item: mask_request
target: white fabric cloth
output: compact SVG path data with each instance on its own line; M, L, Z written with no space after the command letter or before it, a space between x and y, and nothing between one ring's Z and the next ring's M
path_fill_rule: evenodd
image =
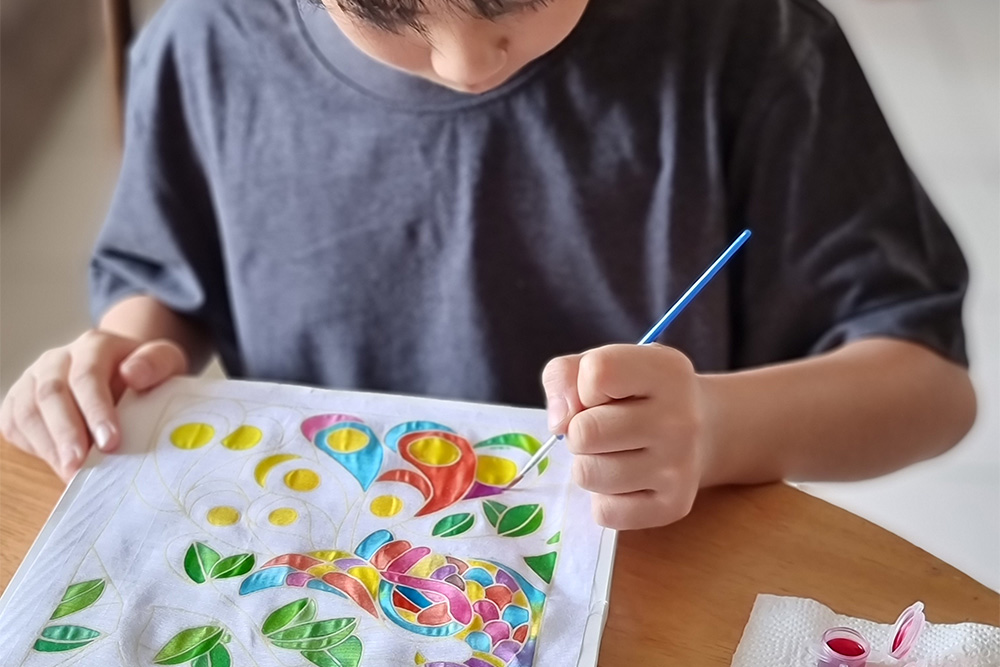
M0 664L51 667L55 665L150 665L173 637L190 628L220 627L217 653L229 653L233 665L274 667L306 664L301 642L276 643L274 633L264 632L265 619L279 608L310 597L315 612L296 621L357 618L355 634L362 643L364 667L389 667L427 663L576 667L590 618L604 607L592 596L604 532L590 519L589 496L570 482L570 455L564 446L554 448L545 473L531 472L516 489L485 498L463 499L424 516L413 516L428 501L418 488L400 481L373 481L366 490L356 475L304 434L306 420L317 415L346 414L370 428L383 461L371 473L418 469L385 441L391 429L402 422L429 420L449 427L471 445L511 432L546 435L543 411L251 383L176 380L147 396L127 399L122 408L123 451L104 457L95 452L72 484L0 604ZM498 662L475 663L472 644L460 636L423 636L393 621L378 597L386 574L359 545L380 530L430 551L423 575L416 564L399 570L432 586L445 557L504 565L545 595L544 611L527 622L521 609L512 610L509 632L522 623L538 633L534 656L505 657ZM275 557L328 550L347 552L357 565L341 556L319 556L329 563L279 579L273 586L246 591L247 580ZM187 555L197 541L209 546L223 558L252 554L256 564L232 577L210 575L194 582ZM371 612L336 590L305 587L306 580L334 569L365 580L364 571L371 573L374 605ZM50 619L69 585L102 581L99 598L63 617ZM541 521L499 519L492 526L483 501L494 501L510 508L537 505L545 512ZM69 625L84 628L62 641L81 645L48 652L32 648L48 627ZM474 450L480 465L487 454L523 465L529 454L511 447L488 446ZM526 561L558 550L555 573L550 585ZM444 536L436 528L442 517L464 513L473 527ZM398 514L380 517L373 507L388 495L403 503ZM491 582L515 590L512 606L525 587L493 569ZM426 455L446 459L450 447L439 440L422 441ZM226 665L225 655L199 659L194 665ZM449 612L457 619L456 605L469 604L448 596ZM461 583L471 604L475 586ZM72 605L81 606L93 589L78 596ZM346 452L357 441L337 440ZM443 601L445 594L430 592L431 601ZM186 427L180 444L172 436Z

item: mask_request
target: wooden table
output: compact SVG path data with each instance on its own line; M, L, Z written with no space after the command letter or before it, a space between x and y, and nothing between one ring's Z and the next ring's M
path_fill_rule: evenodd
M971 621L1000 625L1000 596L911 544L854 515L782 484L761 487L721 489L702 494L691 516L668 528L620 534L609 617L600 658L601 667L729 665L757 592L812 597L845 614L889 622L915 599L925 601L929 621L944 623ZM62 483L42 464L5 443L0 444L0 585L5 587L62 491Z

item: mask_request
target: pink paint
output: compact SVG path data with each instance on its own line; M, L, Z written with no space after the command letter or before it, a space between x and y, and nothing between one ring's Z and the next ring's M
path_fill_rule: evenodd
M819 649L817 667L865 667L870 653L870 646L867 640L859 633L849 628L843 627L829 629L824 634Z
M510 633L509 625L505 621L495 620L485 624L483 631L491 637L494 644L504 640L509 639Z
M360 419L351 415L337 414L325 414L308 418L301 423L301 430L306 439L312 442L316 433L323 429L338 423L345 422L354 422L361 423Z

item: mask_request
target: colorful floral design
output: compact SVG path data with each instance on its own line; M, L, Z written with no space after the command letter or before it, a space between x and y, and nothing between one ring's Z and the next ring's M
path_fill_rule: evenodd
M242 582L239 594L244 595L275 587L302 587L336 594L350 599L372 616L386 619L411 633L434 637L454 637L464 641L472 648L473 656L460 667L531 667L546 596L512 568L490 560L463 559L435 554L426 546L414 546L406 540L396 540L390 532L380 529L362 541L353 554L340 551L327 551L282 555L267 562ZM449 667L455 663L431 662L432 667Z
M399 482L415 487L424 498L424 503L414 516L424 516L445 509L462 500L499 495L517 474L517 464L508 458L494 455L517 449L532 456L542 445L535 437L521 433L508 433L471 445L469 441L444 424L427 421L410 421L395 426L385 434L384 445L401 456L412 467L381 471L385 459L381 442L374 432L357 417L340 414L325 414L311 417L302 422L301 430L304 436L318 448L342 465L366 491L376 482ZM547 459L538 466L539 475L546 469Z

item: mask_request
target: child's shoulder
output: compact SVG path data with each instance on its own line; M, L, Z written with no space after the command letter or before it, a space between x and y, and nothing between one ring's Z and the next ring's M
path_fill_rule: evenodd
M166 0L143 28L131 49L133 61L139 61L168 52L175 57L205 52L209 50L230 49L241 44L249 48L264 35L295 22L296 0L185 0Z

